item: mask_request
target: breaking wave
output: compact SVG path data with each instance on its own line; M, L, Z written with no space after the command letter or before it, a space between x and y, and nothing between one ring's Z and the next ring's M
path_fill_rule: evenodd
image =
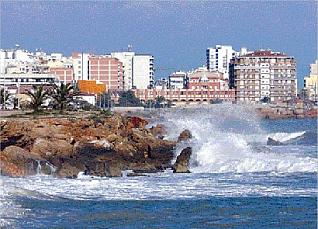
M239 106L230 106L223 105L210 108L192 108L172 111L167 111L163 114L165 122L172 134L169 137L174 140L183 129L190 129L193 135L193 139L186 143L181 144L177 149L176 155L187 145L193 147L193 154L191 158L191 171L201 173L225 173L232 172L236 173L265 172L291 173L296 172L316 172L318 163L316 155L303 153L299 149L295 151L291 148L294 146L284 145L282 150L278 150L274 147L266 146L267 137L270 137L281 142L285 142L302 137L307 131L288 133L279 132L275 133L269 133L263 129L260 118L250 108Z
M305 135L306 133L306 131L301 131L303 132L286 133L281 132L277 133L269 134L268 137L272 137L271 138L277 141L284 142L294 139L300 138L301 137Z

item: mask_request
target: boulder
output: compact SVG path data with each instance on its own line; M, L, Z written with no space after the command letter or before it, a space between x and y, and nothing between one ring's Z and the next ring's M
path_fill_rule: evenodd
M192 151L191 147L186 147L188 148L183 149L181 153L178 156L176 161L174 165L173 166L173 172L176 173L190 173L189 168L190 159L192 152Z
M27 151L19 147L15 146L7 146L0 154L0 168L1 174L11 176L17 177L24 176L33 175L37 174L40 161L42 160L42 158Z
M37 138L34 143L31 151L35 154L39 155L44 158L50 158L56 155L60 156L63 155L67 155L68 156L73 154L73 145L68 142L65 140L55 139L51 139Z
M157 125L150 128L150 133L157 138L161 139L165 138L164 137L167 133L167 131L164 125L162 124L157 124Z
M273 139L274 138L268 137L267 141L267 145L277 146L282 145L283 145L285 144L281 142Z
M191 133L188 129L184 129L186 130L183 130L180 134L178 138L178 142L186 141L192 138L192 134Z
M77 166L71 165L72 164L65 162L67 163L63 163L61 167L57 170L57 174L59 177L72 178L77 178L77 175L82 171L81 169L76 167Z

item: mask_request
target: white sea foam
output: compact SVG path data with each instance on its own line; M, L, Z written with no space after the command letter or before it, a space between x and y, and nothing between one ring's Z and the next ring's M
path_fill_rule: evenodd
M260 121L253 111L241 106L216 106L212 109L186 109L182 111L168 112L164 114L166 125L170 128L169 132L172 133L169 137L173 139L184 129L190 129L194 138L189 142L177 147L177 155L186 144L191 146L193 150L191 171L201 173L222 173L231 172L238 173L271 171L285 173L300 172L316 172L318 163L318 159L301 153L295 154L288 153L288 146L285 146L285 152L276 153L274 149L269 149L265 144L269 136L279 141L284 142L303 136L306 132L282 133L273 133L269 134L261 128ZM255 145L249 143L260 143L257 145L263 147L263 150L255 150Z
M281 132L269 134L268 137L270 137L275 140L277 141L284 142L301 137L302 136L307 132L305 131L301 131L303 132L299 132L287 133Z

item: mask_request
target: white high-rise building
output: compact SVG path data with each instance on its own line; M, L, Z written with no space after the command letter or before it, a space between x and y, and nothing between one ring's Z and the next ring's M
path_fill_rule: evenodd
M133 81L133 88L140 89L146 89L153 86L154 80L154 57L150 55L144 54L138 54L140 55L135 55L133 59L133 73L132 77Z
M90 54L86 53L74 53L72 54L73 66L74 76L74 80L89 80L89 74L88 76L89 68L88 70L89 62L89 58Z
M133 52L127 51L129 52L115 52L111 53L111 57L116 58L123 64L124 76L124 88L125 90L129 90L132 89L133 83L133 59L135 55L135 53Z
M220 45L216 45L213 49L212 47L206 49L207 65L207 67L209 71L217 71L223 73L224 78L227 79L229 78L229 68L230 60L235 57L239 55L239 53L234 50L231 46ZM243 50L246 51L246 49Z

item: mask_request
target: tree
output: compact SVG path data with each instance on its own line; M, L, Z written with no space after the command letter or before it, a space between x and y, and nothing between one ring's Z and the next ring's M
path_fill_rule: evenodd
M144 103L144 107L147 108L153 108L155 104L155 101L153 100L148 100Z
M119 106L130 107L135 107L140 106L142 105L140 100L136 97L133 91L129 90L130 91L124 91L120 93L119 102Z
M39 86L33 86L33 90L31 90L27 91L27 95L29 95L31 99L31 103L30 104L34 112L34 113L38 112L44 102L48 97L49 95L48 91L44 90L43 85Z
M267 96L263 97L260 101L260 102L265 103L269 103L270 102L270 98Z
M102 108L108 108L108 109L112 107L112 102L111 95L108 93L102 93L104 94L99 94L97 97L97 105Z
M67 105L67 104L71 102L73 98L73 93L72 95L73 90L73 86L70 84L64 84L63 82L59 85L61 86L55 85L54 86L54 90L52 96L53 98L56 102L57 103L61 113L65 109Z
M11 94L3 88L1 88L0 91L0 104L1 104L3 109L6 109L6 105L8 104L11 97Z
M165 97L161 96L159 96L156 98L155 107L155 108L159 108L163 107L165 101Z

